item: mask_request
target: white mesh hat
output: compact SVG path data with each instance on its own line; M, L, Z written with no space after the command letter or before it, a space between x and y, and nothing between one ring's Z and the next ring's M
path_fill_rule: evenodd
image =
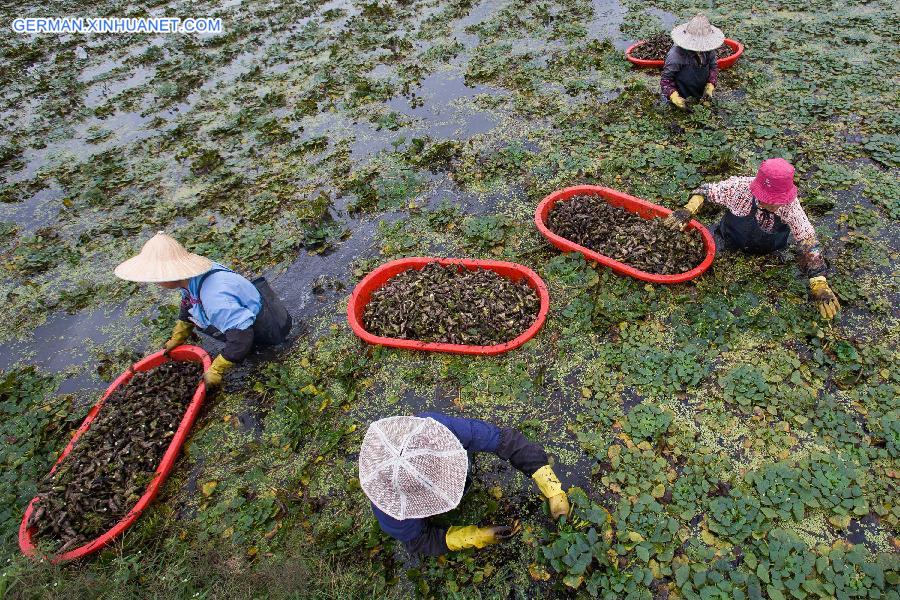
M468 455L457 437L445 426L434 419L408 416L397 416L378 420L370 425L363 440L359 457L359 474L361 486L366 495L381 511L398 520L427 517L446 512L456 507L462 498L468 470Z

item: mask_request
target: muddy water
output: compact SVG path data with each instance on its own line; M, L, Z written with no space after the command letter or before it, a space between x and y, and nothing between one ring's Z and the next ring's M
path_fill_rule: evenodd
M285 64L267 60L269 49L282 41L282 36L273 36L235 56L227 65L211 72L203 84L176 107L160 111L152 109L152 90L148 90L139 103L142 111L116 111L104 118L94 117L93 109L137 88L152 87L154 68L126 67L127 60L164 40L154 37L138 47L116 50L86 46L87 57L78 79L84 86L84 117L73 125L69 135L39 148L26 148L23 153L24 169L5 174L9 181L26 181L47 165L86 158L103 150L122 148L164 133L183 115L202 109L203 100L235 84L238 78L258 65L285 73ZM464 139L495 132L504 115L478 108L473 101L480 95L508 94L503 90L483 85L467 86L463 75L469 52L480 42L479 35L465 30L490 18L507 3L499 0L484 0L475 4L466 16L453 23L453 36L467 48L449 64L423 77L411 95L398 95L383 103L383 111L402 114L404 126L396 131L378 130L370 123L347 121L341 112L321 114L304 123L304 135L321 134L333 139L350 139L353 161L363 164L402 138L430 136L433 140ZM402 218L401 213L352 218L344 208L345 199L337 199L333 213L349 235L330 252L311 255L302 250L293 263L273 268L267 275L295 318L295 336L310 332L309 324L320 318L333 322L343 320L341 300L352 286L351 264L360 257L373 256L378 221ZM0 353L0 369L24 359L52 372L71 374L64 388L101 385L93 370L91 348L114 349L116 344L137 350L145 349L146 341L140 334L142 318L153 314L125 317L121 306L73 315L58 314L36 329L29 339L4 345ZM16 223L22 236L56 220L61 191L49 187L19 204L0 206L0 219ZM505 199L502 195L482 197L463 193L445 178L435 177L419 201L431 208L446 200L473 214L489 212ZM590 35L624 43L619 32L624 10L616 0L594 0L594 19L585 24ZM296 32L317 17L324 27L338 32L359 10L351 1L335 0L318 6L313 16L300 19L291 29ZM321 22L321 16L334 8L343 11L337 18ZM206 339L203 344L214 354L221 346ZM238 0L221 9L243 10ZM109 136L97 136L97 129L110 132ZM123 339L111 342L111 331ZM35 108L23 110L33 117ZM167 122L159 128L157 117ZM184 167L172 166L173 172Z
M60 210L59 200L64 196L64 192L57 188L47 188L38 192L28 199L16 204L0 204L0 221L6 221L16 223L20 235L31 235L36 230L55 221Z
M410 96L398 95L384 103L389 110L404 116L403 121L410 124L396 131L376 130L373 126L361 123L355 126L353 132L355 140L351 148L351 157L361 160L380 151L390 149L398 140L427 136L436 140L451 139L463 141L476 135L488 132L497 124L497 116L472 107L470 100L481 94L494 96L505 93L500 90L482 85L470 86L466 84L461 73L452 71L439 71L424 77L421 84L411 91L424 103L414 105Z
M93 155L158 135L158 131L151 130L144 127L152 118L137 112L117 112L102 120L90 120L75 127L71 137L61 141L48 143L43 148L28 148L23 153L23 159L26 163L25 168L8 177L9 182L22 182L33 178L41 168L50 165L81 162ZM96 131L115 133L107 139L102 141L93 141L93 136Z
M457 41L463 44L464 48L469 51L477 45L480 39L478 34L466 32L466 29L473 25L476 25L488 19L505 4L497 0L482 0L470 9L467 15L456 22L453 31L453 35ZM459 56L457 62L462 60Z
M320 254L302 254L274 281L279 295L296 321L308 321L348 292L335 290L333 285L325 287L321 292L317 293L317 282L339 282L349 288L352 284L351 264L359 258L373 255L373 245L379 219L349 219L346 224L352 232L351 236L331 252ZM389 222L401 218L401 214L391 214L382 216L383 221ZM335 320L342 318L342 314L335 310Z
M100 389L106 385L87 364L95 359L91 349L98 348L111 352L124 346L136 349L147 342L140 334L139 318L126 316L123 305L104 310L83 311L73 315L59 313L34 330L32 338L28 340L8 342L0 345L0 370L4 370L18 363L33 364L48 372L63 375L64 379L60 387L60 393L74 392L80 389ZM127 343L115 333L124 329L131 331Z
M657 8L652 7L645 9L645 12L650 15L659 19L661 25L661 29L668 31L675 27L680 21L676 14Z
M594 11L594 19L586 24L589 36L600 40L607 39L619 50L625 50L630 43L622 36L621 27L624 22L624 17L627 11L617 0L593 0L592 4Z

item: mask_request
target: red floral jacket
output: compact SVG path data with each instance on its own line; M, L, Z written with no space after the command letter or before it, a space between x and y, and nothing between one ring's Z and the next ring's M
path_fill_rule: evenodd
M778 216L789 228L800 249L799 264L802 270L810 276L815 276L824 272L827 267L815 230L801 205L800 201L797 199L789 204L781 206L775 211L771 212L761 209L756 212L757 222L764 231L772 231L775 223L774 216ZM754 199L749 186L754 178L735 176L720 182L703 184L691 193L702 195L706 201L723 206L733 214L740 217L749 215Z

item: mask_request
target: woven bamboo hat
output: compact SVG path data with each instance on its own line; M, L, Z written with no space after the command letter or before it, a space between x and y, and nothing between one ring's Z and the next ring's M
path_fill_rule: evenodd
M173 238L162 232L158 233L145 243L139 254L125 261L117 266L114 272L116 276L128 281L161 283L188 279L209 271L214 266L210 259L189 252Z
M394 519L424 518L449 511L458 505L463 495L468 469L468 455L458 438L445 426L434 419L409 416L397 416L378 420L370 425L364 438L359 455L359 476L362 489L375 506Z
M711 25L706 16L699 14L686 23L676 26L671 32L671 38L677 46L687 50L702 52L714 50L723 44L725 37L721 30Z

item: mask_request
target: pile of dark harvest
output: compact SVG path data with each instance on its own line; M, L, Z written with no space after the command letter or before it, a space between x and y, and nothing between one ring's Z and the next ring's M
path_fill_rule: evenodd
M652 36L642 43L636 46L631 52L631 56L638 59L647 60L664 60L673 43L672 39L669 33L660 33ZM731 47L723 43L716 51L718 61L731 55L735 52Z
M660 33L650 37L645 41L636 46L631 52L632 57L644 60L663 60L674 43L668 33Z
M457 265L442 266L433 261L420 270L410 269L395 276L373 294L365 309L363 320L366 331L379 336L434 342L474 345L495 345L513 340L534 323L540 309L540 300L536 292L524 281L514 282L490 270L484 269L471 270Z
M29 521L37 544L46 544L60 553L75 549L104 533L125 516L144 492L170 443L192 398L202 373L200 363L172 361L148 371L136 373L131 380L108 397L96 418L55 472L40 483L38 493L39 499Z
M716 56L717 60L721 60L730 56L735 53L734 49L726 44L723 43L721 46L716 49Z
M548 215L547 226L554 233L587 248L643 271L656 274L676 274L690 270L702 263L706 253L702 237L698 231L691 228L682 233L668 229L660 218L645 219L636 214L619 207L612 206L600 197L591 195L574 196L569 200L556 203Z

